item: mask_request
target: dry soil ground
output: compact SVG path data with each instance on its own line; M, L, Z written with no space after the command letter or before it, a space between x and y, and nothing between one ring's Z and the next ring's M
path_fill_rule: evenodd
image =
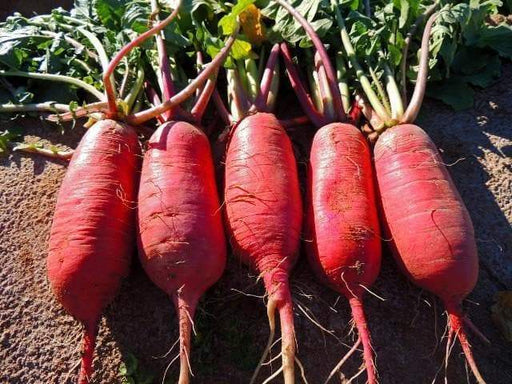
M49 230L57 192L66 168L64 163L16 153L0 160L0 383L64 383L67 376L72 383L76 376L81 328L53 299L46 280L45 263ZM512 384L512 345L506 341L490 317L495 294L502 290L512 290L512 125L512 65L507 65L500 81L490 89L478 92L474 109L456 113L439 103L427 100L418 123L427 130L439 147L473 219L479 248L480 270L478 284L464 304L474 324L492 341L488 346L471 334L475 357L488 384ZM431 296L408 283L400 274L390 256L386 253L381 274L373 289L385 302L368 295L366 305L382 384L442 383L446 375L443 369L445 317L440 303ZM268 333L265 309L261 299L238 292L260 295L264 292L253 275L231 258L225 276L203 299L196 321L197 333L191 358L195 376L192 383L247 383L266 341ZM94 383L119 383L121 379L118 375L121 362L136 359L140 370L154 375L155 382L161 382L163 371L175 354L162 358L177 338L176 318L170 300L150 282L143 272L134 255L132 273L125 282L118 297L102 318L95 363ZM295 316L299 354L311 384L320 383L354 340L350 334L349 309L344 299L316 282L302 258L291 277L295 302L335 335L328 335L309 320L297 304ZM84 129L79 127L63 136L49 124L33 119L4 124L23 124L29 133L27 140L75 147ZM458 346L453 351L446 374L449 384L473 383ZM312 131L291 131L302 174L308 148L305 144ZM348 377L356 372L361 358L355 355L343 370ZM177 371L174 365L168 372L168 383L174 383ZM261 377L278 368L274 363Z

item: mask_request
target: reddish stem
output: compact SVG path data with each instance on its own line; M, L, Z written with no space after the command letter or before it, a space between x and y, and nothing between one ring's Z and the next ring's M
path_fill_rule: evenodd
M186 87L168 100L164 101L162 104L141 112L127 116L126 117L126 122L133 125L137 125L149 120L180 104L191 96L200 85L207 81L210 76L217 71L219 67L224 61L228 54L230 49L234 42L239 29L237 28L233 35L229 37L225 45L217 55L210 63L206 65L202 72Z
M275 44L272 48L265 68L261 82L260 88L260 92L254 104L256 110L261 112L266 111L267 107L267 102L269 93L271 88L273 76L279 53L279 44Z
M338 87L336 75L327 53L323 44L311 25L298 11L285 0L276 0L276 2L288 11L302 26L312 41L323 63L331 92L335 109L339 117L340 121L346 121L346 116L343 107L340 91Z
M109 108L109 118L115 118L117 115L117 106L112 82L110 81L110 77L119 63L123 58L125 56L135 48L141 44L150 37L158 33L166 27L177 16L180 6L179 2L177 6L167 18L136 38L121 49L111 61L103 75L103 80Z
M233 119L225 105L217 89L215 88L213 92L213 100L222 120L224 121L225 125L229 126L233 123Z
M167 100L174 96L175 92L174 86L171 75L170 70L170 65L165 46L165 42L159 33L156 37L158 53L159 57L159 68L161 73L162 81L162 99ZM172 119L174 114L174 110L170 109L163 114L164 121L168 121Z
M371 340L366 319L365 316L363 306L360 298L353 297L348 300L351 308L354 321L363 345L363 358L367 373L368 384L376 384L377 382L375 365L373 359L373 349L371 345Z
M200 122L208 104L213 93L216 88L216 80L218 72L218 68L217 70L211 78L207 80L206 85L204 86L191 111L191 115L200 123Z
M409 104L404 114L401 119L400 123L413 123L419 113L425 93L429 67L428 63L429 57L429 47L430 33L434 22L437 16L437 13L433 13L429 18L427 22L423 33L421 45L421 53L416 84Z
M329 96L329 84L326 73L325 68L317 51L314 56L314 62L316 70L318 74L318 82L323 105L323 113L325 117L328 122L334 122L337 116L335 111L333 111L333 106L332 101L328 100Z
M160 105L161 101L157 93L147 80L144 84L144 85L146 93L147 96L152 105ZM156 117L159 123L162 124L167 120L164 116L164 115L160 115Z
M201 69L204 65L204 63L203 56L201 51L197 51L196 56L196 61L197 73L199 74L201 70ZM200 97L199 96L202 91L202 87L200 85L197 90L196 97Z
M291 53L286 43L281 43L280 47L290 83L303 109L315 126L321 127L327 124L324 116L319 113L311 99L311 97L308 93L298 73L297 69L292 60Z
M93 361L94 355L95 343L97 332L97 322L93 321L85 325L81 355L81 366L78 380L78 384L88 384L92 376L93 368Z

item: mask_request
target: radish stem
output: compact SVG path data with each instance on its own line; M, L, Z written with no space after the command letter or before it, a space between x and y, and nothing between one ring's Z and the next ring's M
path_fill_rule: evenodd
M377 76L373 68L369 65L368 67L369 69L370 75L377 90L377 92L380 97L380 99L383 104L385 109L389 116L390 113L391 115L391 107L381 82Z
M221 118L224 122L228 126L232 124L234 120L225 106L219 93L217 89L215 88L212 96L217 110Z
M149 37L160 32L162 30L177 16L181 3L179 2L171 14L163 21L140 35L131 42L123 47L110 62L103 75L103 79L109 107L109 117L115 117L117 114L117 108L115 95L113 85L109 80L115 69L124 56L125 56L136 47L144 42Z
M218 68L217 70L207 81L201 93L197 99L195 104L191 110L191 115L196 119L198 123L202 120L202 117L205 111L209 101L214 91L216 86L216 81L218 72Z
M225 45L217 55L210 63L206 65L202 72L182 90L168 100L164 101L162 104L138 113L127 116L126 121L130 124L136 125L141 124L159 115L173 107L180 104L191 96L192 96L198 86L207 81L209 77L213 74L224 61L228 54L233 44L238 33L238 25L234 33L234 34L229 37Z
M55 159L64 160L69 161L71 158L74 152L73 150L69 151L62 151L55 149L51 149L41 148L33 144L19 143L15 143L12 147L12 151L18 151L28 153L32 153Z
M0 76L10 76L30 78L40 80L45 80L62 82L74 85L87 91L98 99L100 100L104 100L104 95L92 86L78 79L63 75L35 73L36 72L26 72L14 70L15 71L0 71Z
M325 125L324 118L318 111L312 101L311 96L307 92L294 64L293 65L291 54L286 43L281 43L280 47L290 83L304 111L316 126L321 126Z
M331 0L331 3L334 8L336 13L336 17L339 27L343 46L352 65L356 72L356 76L360 83L373 109L379 116L381 120L387 121L391 118L373 90L370 83L358 61L347 31L345 24L336 0Z
M129 112L133 106L143 86L145 73L142 67L139 67L137 73L135 81L132 87L125 98L124 101L127 107L127 111Z
M61 104L53 102L44 102L46 103L23 104L0 104L0 113L23 112L52 112L57 113L62 112L66 112L70 111L69 106L65 104Z
M392 119L399 120L403 116L404 110L401 95L392 72L387 63L383 64L386 88L389 99L391 106L391 113Z
M272 84L272 80L274 77L274 68L275 68L279 53L279 44L274 44L269 55L265 69L263 75L260 86L261 90L254 104L254 108L259 111L261 111L265 109Z
M400 65L401 85L401 89L402 101L403 105L407 105L407 98L406 75L406 67L408 51L411 41L412 37L419 25L425 18L429 18L435 11L439 4L439 2L437 1L429 7L422 15L420 15L412 25L409 30L404 41L404 46L402 50L402 57Z
M316 51L314 58L316 73L318 74L317 83L320 93L322 100L323 109L323 113L327 119L331 122L336 120L336 114L334 110L333 97L330 91L327 77L325 67L322 62L317 52Z
M346 114L350 111L351 106L350 105L350 92L348 84L346 80L346 64L343 58L343 54L340 50L336 54L336 72L338 84L340 91L340 93L342 100L343 107Z
M266 105L266 111L270 111L274 110L275 104L277 99L277 95L279 90L280 78L280 65L279 61L277 61L273 71L273 74L270 89L267 100Z
M333 68L324 46L320 39L312 27L304 17L285 0L276 0L276 2L288 11L299 23L307 33L309 37L312 41L320 57L325 68L325 72L327 77L330 90L332 95L334 107L338 114L341 121L346 120L346 114L344 113L340 93L336 81L336 76Z
M245 60L245 65L247 81L247 89L249 97L251 102L254 103L260 91L260 79L257 66L254 59L250 58Z
M433 24L437 16L437 13L433 13L429 18L426 24L423 34L421 46L419 69L416 83L412 97L410 102L401 120L401 123L412 123L416 119L422 104L426 88L426 84L428 75L429 44L430 34Z

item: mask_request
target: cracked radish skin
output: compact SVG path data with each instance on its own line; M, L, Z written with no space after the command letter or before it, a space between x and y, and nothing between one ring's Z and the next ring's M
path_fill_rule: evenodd
M118 290L123 278L127 276L134 247L135 229L135 206L140 150L137 134L133 128L111 120L104 120L96 123L87 131L74 153L59 192L50 235L47 265L48 277L53 291L59 301L70 314L85 325L85 334L79 383L88 383L92 373L92 362L97 326L102 310L111 302Z
M172 298L179 318L181 362L179 384L188 383L191 328L197 302L207 289L219 279L224 271L226 260L226 244L209 140L201 130L186 122L167 122L160 126L149 141L143 164L138 202L139 252L141 262L146 272L152 281Z

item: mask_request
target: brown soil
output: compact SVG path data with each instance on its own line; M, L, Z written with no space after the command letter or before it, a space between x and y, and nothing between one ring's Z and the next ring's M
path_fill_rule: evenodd
M66 169L65 163L14 153L0 161L0 383L64 383L69 374L69 383L76 381L81 327L53 300L46 277L45 262L49 230L57 191ZM478 92L474 109L456 113L436 102L427 100L417 123L427 130L440 149L474 222L480 257L480 273L477 286L464 304L472 320L491 342L488 346L471 334L473 349L481 371L488 384L512 383L512 348L491 320L490 308L498 291L512 289L512 176L512 131L510 121L512 114L512 65L506 65L502 80L492 88ZM386 301L367 295L366 308L375 348L381 384L404 384L442 382L446 373L449 384L473 383L474 379L467 372L460 347L454 347L447 370L442 369L446 317L438 300L413 286L401 275L392 259L386 253L381 274L372 290ZM197 335L194 340L192 359L194 374L193 383L247 383L265 345L268 333L263 300L241 294L263 295L263 290L253 274L231 257L225 276L203 297L196 320ZM176 317L170 300L147 279L134 255L134 265L117 298L102 318L96 354L94 383L117 383L122 381L118 374L121 362L136 358L140 371L151 373L156 384L162 382L162 374L177 351L162 359L177 338ZM345 299L316 282L302 257L292 277L299 358L304 366L310 384L322 383L332 368L353 342L349 309ZM2 125L23 124L29 134L25 140L75 147L83 131L80 126L62 136L56 128L34 119ZM303 175L308 146L303 144L313 131L291 131ZM355 354L343 369L348 377L357 371L362 358ZM300 308L305 310L334 335L328 335L311 322ZM169 369L167 383L174 383L177 376L177 364ZM261 375L262 380L270 371L269 367ZM365 383L363 376L355 383Z

